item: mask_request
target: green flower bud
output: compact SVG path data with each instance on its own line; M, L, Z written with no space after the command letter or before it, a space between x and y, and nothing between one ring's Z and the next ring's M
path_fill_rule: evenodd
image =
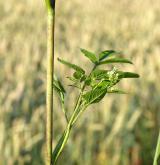
M115 85L118 81L118 76L117 69L115 67L109 72L108 73L110 84L110 86Z

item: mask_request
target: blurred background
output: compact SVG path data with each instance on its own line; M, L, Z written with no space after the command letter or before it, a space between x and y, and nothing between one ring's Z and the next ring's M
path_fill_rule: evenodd
M59 57L76 63L88 70L90 69L90 64L81 54L79 50L80 47L90 50L97 53L102 50L113 49L124 52L124 58L129 58L134 62L134 66L126 65L117 65L124 70L136 72L140 74L141 78L133 80L125 80L120 83L120 87L131 93L127 95L107 95L101 103L92 106L86 111L78 122L64 151L58 163L60 165L148 165L152 164L160 123L160 9L159 0L136 0L132 1L128 0L90 0L86 1L78 0L57 0L55 50L56 58ZM46 75L46 13L43 0L11 0L7 1L0 1L0 165L43 165L45 153L44 139L45 131L45 101ZM63 82L68 92L66 106L70 115L77 93L77 91L67 86L69 82L65 77L71 74L71 70L56 62L55 69L58 76ZM55 94L54 115L54 147L65 127L65 120L60 108L57 96Z

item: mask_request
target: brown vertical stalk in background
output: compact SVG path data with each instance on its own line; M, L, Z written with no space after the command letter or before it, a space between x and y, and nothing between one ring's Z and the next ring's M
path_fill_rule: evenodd
M53 84L54 66L54 33L55 15L55 0L46 0L46 4L48 13L48 17L47 19L48 25L47 30L48 28L47 41L47 83L46 100L46 138L47 155L47 159L46 163L47 165L51 165L52 163L52 158L51 160L52 154L52 148L53 126Z

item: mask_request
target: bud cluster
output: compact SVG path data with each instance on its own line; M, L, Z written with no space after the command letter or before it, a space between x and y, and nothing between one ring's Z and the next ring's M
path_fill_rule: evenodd
M111 83L111 85L113 85L117 83L118 81L118 77L119 75L117 71L118 71L116 67L115 67L110 71L108 72L109 80Z

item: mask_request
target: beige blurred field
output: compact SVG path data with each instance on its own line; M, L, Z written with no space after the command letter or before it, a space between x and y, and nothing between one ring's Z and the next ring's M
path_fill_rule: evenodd
M151 165L152 163L158 132L160 125L160 4L160 0L136 0L132 1L128 0L90 0L86 1L78 0L57 0L55 51L56 56L76 63L88 69L90 68L90 64L80 53L79 48L81 47L96 52L108 49L114 49L119 51L123 51L125 58L129 58L134 62L133 66L128 65L122 66L118 66L126 70L137 72L140 74L141 78L137 80L124 80L120 85L122 89L129 91L129 95L107 95L102 103L93 106L84 113L71 135L71 137L58 163L60 165ZM7 1L0 1L0 165L43 165L45 153L44 141L45 129L45 91L46 83L45 79L46 67L46 14L43 0L9 0ZM65 77L72 73L69 69L64 67L56 61L55 69L57 74L63 81L70 95L67 95L66 105L69 112L74 104L77 92L68 86L69 82ZM61 111L56 94L54 100L54 147L65 127L65 120Z

